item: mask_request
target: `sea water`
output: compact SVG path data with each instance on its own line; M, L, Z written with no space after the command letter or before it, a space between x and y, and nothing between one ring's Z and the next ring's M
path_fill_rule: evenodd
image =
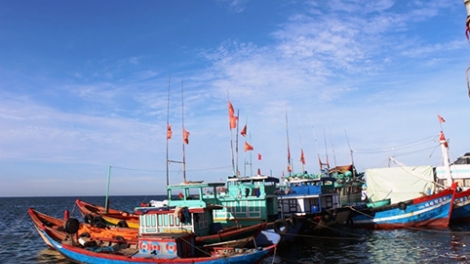
M291 242L281 244L273 255L263 260L262 264L275 263L279 264L284 263L470 263L470 224L453 226L445 229L423 229L375 230L352 229L348 227L332 229L313 235L299 235ZM48 248L35 229L27 212L28 208L32 207L40 212L60 218L64 218L64 210L68 210L71 217L75 217L82 220L75 204L77 198L91 203L104 205L106 197L35 197L13 198L0 198L0 263L72 263L54 250ZM151 200L160 200L164 197L153 196L111 196L109 199L111 208L132 212L134 207Z

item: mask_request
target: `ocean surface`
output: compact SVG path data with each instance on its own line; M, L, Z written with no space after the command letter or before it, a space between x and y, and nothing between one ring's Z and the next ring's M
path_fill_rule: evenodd
M262 264L275 263L279 264L284 263L470 263L470 224L452 226L447 229L413 229L391 230L368 230L344 228L331 230L314 236L297 236L293 242L283 243L276 251L274 255L264 260ZM80 199L92 203L104 205L106 197L38 197L16 198L0 198L0 263L72 263L53 250L48 248L36 231L26 210L31 207L41 212L57 217L64 217L64 210L69 210L70 216L82 220L75 205L75 199ZM153 199L157 200L162 197L140 196L116 196L110 198L110 207L132 212L135 206Z

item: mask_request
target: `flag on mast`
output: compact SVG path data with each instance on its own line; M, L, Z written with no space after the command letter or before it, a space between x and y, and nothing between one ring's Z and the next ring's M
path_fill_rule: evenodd
M240 133L241 135L245 137L246 135L247 129L247 125L245 125Z
M445 121L445 120L442 116L438 115L439 124L440 123L444 123Z
M253 150L253 148L248 142L245 142L245 143L244 151L247 152L245 151L249 151Z
M236 128L237 127L237 123L238 117L234 115L234 109L232 104L229 100L228 102L228 106L229 122L230 129Z
M167 140L170 139L171 139L172 135L171 125L169 124L167 124Z
M183 130L183 139L184 143L189 144L189 137L190 133L184 129Z
M300 163L301 162L304 166L305 164L305 159L303 149L301 149Z

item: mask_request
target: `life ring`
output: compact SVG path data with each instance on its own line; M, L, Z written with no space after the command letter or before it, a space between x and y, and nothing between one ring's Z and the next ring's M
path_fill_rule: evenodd
M158 242L151 242L150 246L151 254L158 255L160 254L161 250L161 248Z
M353 218L348 218L346 221L346 225L351 228L354 227L354 223L352 219Z
M404 202L400 202L399 204L398 202L398 208L401 210L406 210L407 206Z
M65 229L68 234L76 234L79 229L80 224L78 220L74 218L71 218L67 220L65 224Z
M274 222L273 227L275 232L282 235L282 234L286 234L289 230L289 226L285 220L283 219L279 219Z
M288 220L289 223L291 227L295 229L296 228L298 224L298 220L296 216L296 215L293 214L293 216L292 214Z
M168 242L165 247L167 252L172 255L176 254L177 250L176 243L172 242Z
M119 227L123 227L127 228L128 226L127 222L124 220L122 220L118 222L117 226Z
M106 223L102 217L100 216L95 216L92 221L92 225L97 227L102 228L106 227Z

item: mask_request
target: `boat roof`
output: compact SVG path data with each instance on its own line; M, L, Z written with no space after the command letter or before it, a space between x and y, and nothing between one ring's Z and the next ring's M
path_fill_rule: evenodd
M168 184L167 189L176 188L196 188L215 187L220 187L225 186L225 183L221 182L205 183L202 182L204 181L189 181L178 184L169 185Z
M337 179L333 177L328 177L310 178L309 178L291 177L290 178L286 178L286 182L293 183L310 182L328 181L336 181Z
M275 177L264 175L258 175L254 176L243 176L245 177L229 176L227 180L227 181L236 182L242 182L261 181L270 182L279 183L280 179Z
M453 164L470 164L470 152L468 152L458 158Z

